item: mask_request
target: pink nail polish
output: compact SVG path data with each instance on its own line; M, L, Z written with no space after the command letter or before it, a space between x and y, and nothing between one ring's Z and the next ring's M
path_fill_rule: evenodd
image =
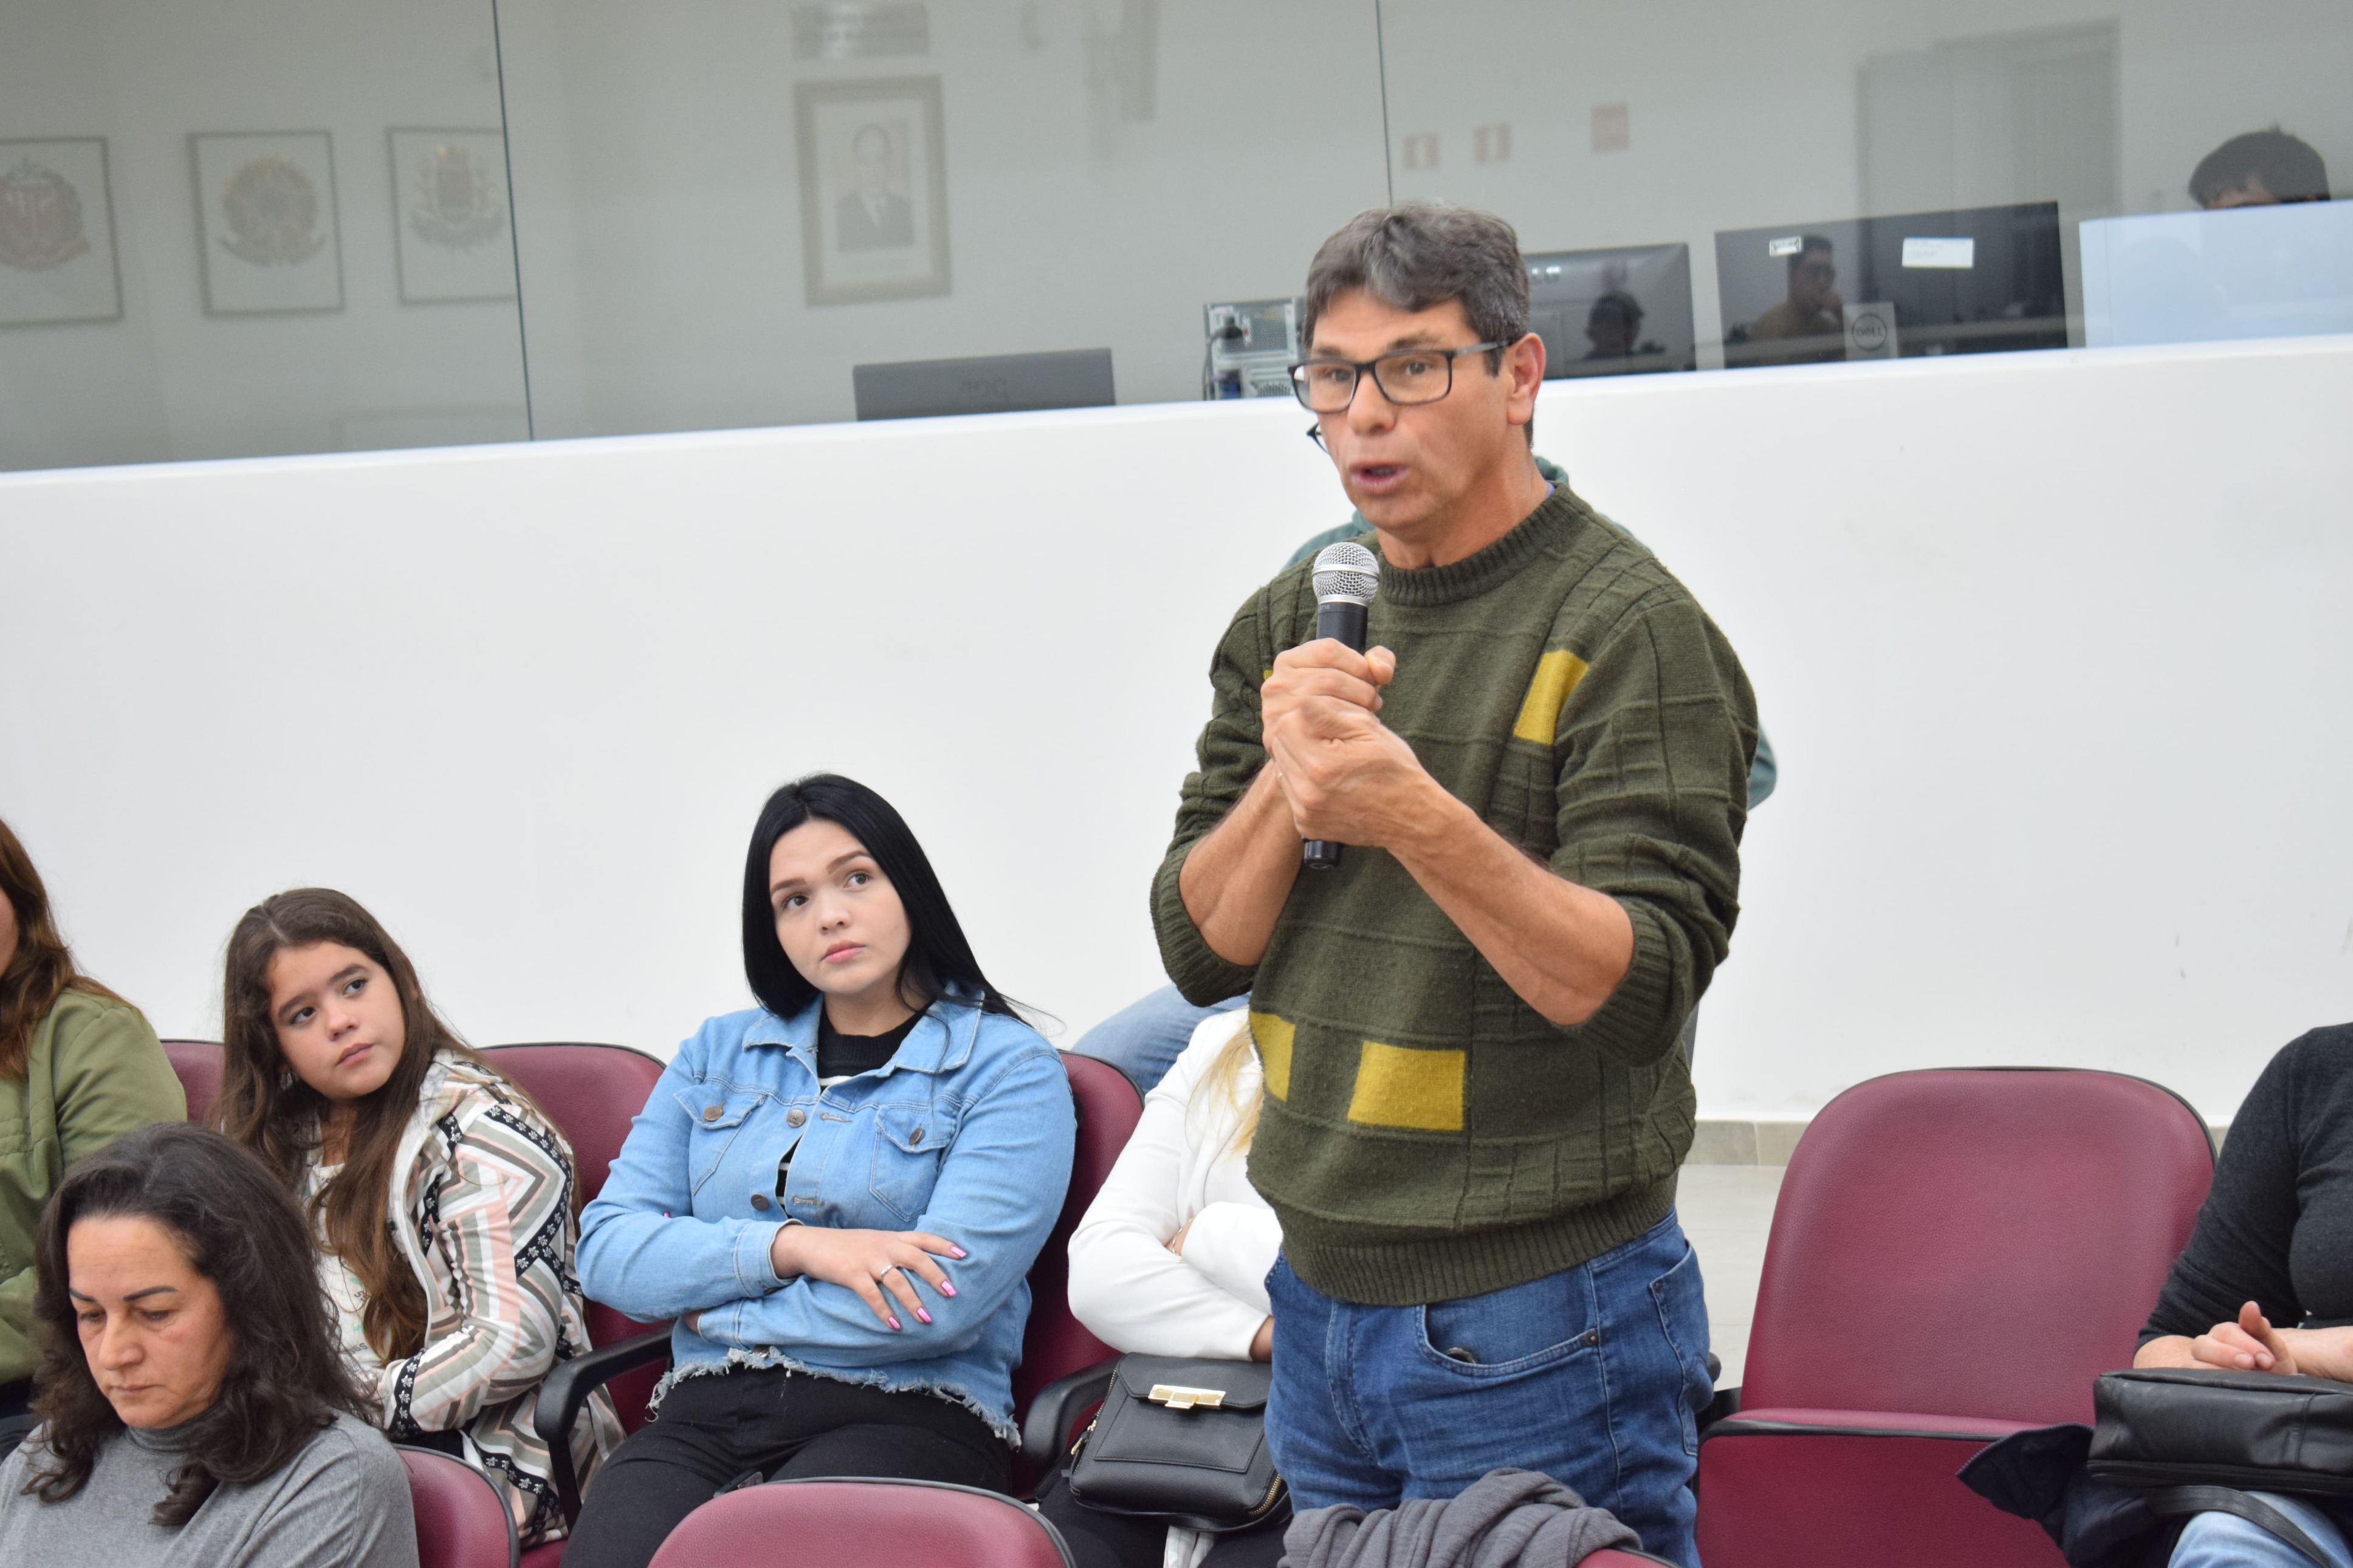
M959 1259L965 1258L968 1255L961 1247L953 1248L953 1256Z
M916 1310L916 1315L921 1321L928 1325L933 1322L933 1319L926 1310L919 1308Z
M901 1322L894 1315L886 1320L891 1329L894 1331L900 1331L902 1328Z
M943 1295L948 1297L954 1297L957 1294L953 1283L943 1280L939 1289Z

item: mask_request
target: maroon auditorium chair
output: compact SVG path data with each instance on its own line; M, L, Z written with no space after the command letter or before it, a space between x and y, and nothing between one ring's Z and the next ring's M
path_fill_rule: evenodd
M757 1486L726 1493L695 1510L669 1537L652 1560L652 1568L704 1568L710 1564L760 1568L825 1564L920 1564L922 1568L1075 1568L1070 1553L1052 1524L1002 1494L937 1483L816 1479Z
M581 1205L592 1201L601 1190L635 1117L643 1110L665 1065L649 1055L621 1046L574 1043L534 1043L491 1047L484 1055L533 1097L554 1121L573 1149ZM590 1342L599 1352L631 1344L666 1346L669 1326L641 1323L601 1303L589 1301L586 1315ZM626 1434L645 1424L647 1402L661 1370L658 1364L640 1363L610 1378L610 1395ZM577 1489L565 1445L553 1441L556 1490L568 1517L577 1513ZM530 1549L522 1559L524 1568L553 1568L564 1553L561 1542ZM568 1419L554 1431L569 1430Z
M1988 1442L2023 1427L2091 1419L2094 1377L2129 1363L2137 1335L2211 1184L2214 1155L2204 1121L2171 1091L2122 1074L2063 1069L1984 1068L1905 1072L1868 1081L1838 1097L1817 1116L1793 1152L1776 1205L1736 1411L1703 1431L1697 1476L1699 1553L1709 1568L1809 1568L1824 1563L1930 1568L2061 1568L2058 1550L2034 1523L2003 1513L1965 1488L1954 1473Z
M1024 1360L1014 1383L1017 1420L1028 1413L1025 1432L1044 1436L1026 1439L1013 1483L1025 1492L1077 1416L1101 1398L1113 1352L1075 1321L1067 1304L1067 1242L1141 1118L1142 1097L1123 1072L1103 1061L1066 1052L1060 1054L1073 1092L1078 1124L1072 1172L1056 1224L1029 1275L1032 1304L1024 1339ZM558 1367L543 1385L535 1424L544 1440L567 1430L591 1389L630 1370L652 1377L666 1364L668 1334L663 1331L600 1348ZM577 1492L559 1447L557 1486L569 1517L577 1517ZM542 1548L525 1560L525 1568L546 1568L554 1562L554 1548ZM508 1047L493 1058L504 1065L507 1052L528 1047Z
M224 1047L216 1042L172 1038L162 1042L170 1063L183 1088L187 1105L187 1121L200 1125L207 1121L217 1100L223 1079Z
M499 1492L484 1474L469 1464L432 1449L396 1446L407 1473L415 1516L420 1568L517 1568L517 1533Z
M1030 1272L1031 1305L1024 1339L1022 1363L1014 1374L1016 1415L1026 1416L1021 1456L1017 1459L1015 1485L1026 1496L1059 1449L1105 1394L1116 1352L1087 1331L1071 1313L1067 1300L1068 1242L1140 1121L1143 1097L1121 1069L1093 1058L1064 1052L1061 1058L1071 1079L1079 1116L1071 1180L1057 1223Z

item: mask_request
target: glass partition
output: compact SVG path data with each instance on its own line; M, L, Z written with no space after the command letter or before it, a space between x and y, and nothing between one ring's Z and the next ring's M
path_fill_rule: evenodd
M153 0L14 0L0 11L0 467L25 468L373 448L523 438L528 431L493 22L488 0L228 1L193 6Z
M1680 245L1690 250L1698 364L1744 366L2085 343L2081 226L2128 214L2192 212L2202 163L2242 133L2281 130L2316 163L2353 161L2353 98L2339 88L2353 62L2353 9L2312 0L2260 0L2240 6L2186 0L2117 0L2036 5L1810 0L1762 8L1677 0L1634 7L1584 0L1490 0L1470 11L1441 0L1385 0L1381 5L1396 192L1487 206L1514 221L1527 250ZM2246 199L2245 166L2209 172L2200 193L2209 202ZM2306 258L2306 295L2332 275L2339 296L2353 289L2334 249ZM2327 179L2305 174L2262 195L2326 196ZM2277 145L2221 154L2244 165L2279 155Z
M1552 374L1597 375L2349 330L2353 251L2327 196L2353 158L2353 10L2337 0L2103 0L2099 5L1806 0L1764 10L1699 0L1629 6L1593 0L231 0L194 9L151 0L17 0L0 13L0 468L38 468L1288 393L1297 291L1315 244L1356 209L1414 195L1485 205L1518 226Z
M1314 245L1353 213L1387 198L1375 10L1359 0L892 5L639 4L635 0L503 0L535 423L543 437L853 419L860 366L1108 350L1112 392L1122 404L1187 399L1201 395L1204 304L1294 292ZM987 374L957 371L940 391L976 383L969 406L990 407Z

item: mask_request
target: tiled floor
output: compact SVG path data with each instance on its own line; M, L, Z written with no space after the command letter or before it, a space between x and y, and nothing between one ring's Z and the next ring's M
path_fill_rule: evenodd
M1741 1383L1750 1324L1773 1208L1784 1170L1780 1165L1689 1164L1683 1169L1677 1194L1681 1222L1700 1260L1709 1308L1712 1347L1723 1364L1719 1385L1733 1386Z

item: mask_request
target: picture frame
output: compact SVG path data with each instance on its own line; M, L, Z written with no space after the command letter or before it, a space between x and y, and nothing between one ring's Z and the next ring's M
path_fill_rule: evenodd
M944 295L951 293L941 79L936 76L801 82L795 89L806 299L811 307Z
M122 319L123 308L106 139L95 137L0 139L0 327L106 322Z
M206 313L212 316L332 312L344 309L339 210L331 133L321 132L191 133L189 142L197 212L200 266Z
M399 297L404 304L509 302L518 299L504 134L498 128L387 128Z

